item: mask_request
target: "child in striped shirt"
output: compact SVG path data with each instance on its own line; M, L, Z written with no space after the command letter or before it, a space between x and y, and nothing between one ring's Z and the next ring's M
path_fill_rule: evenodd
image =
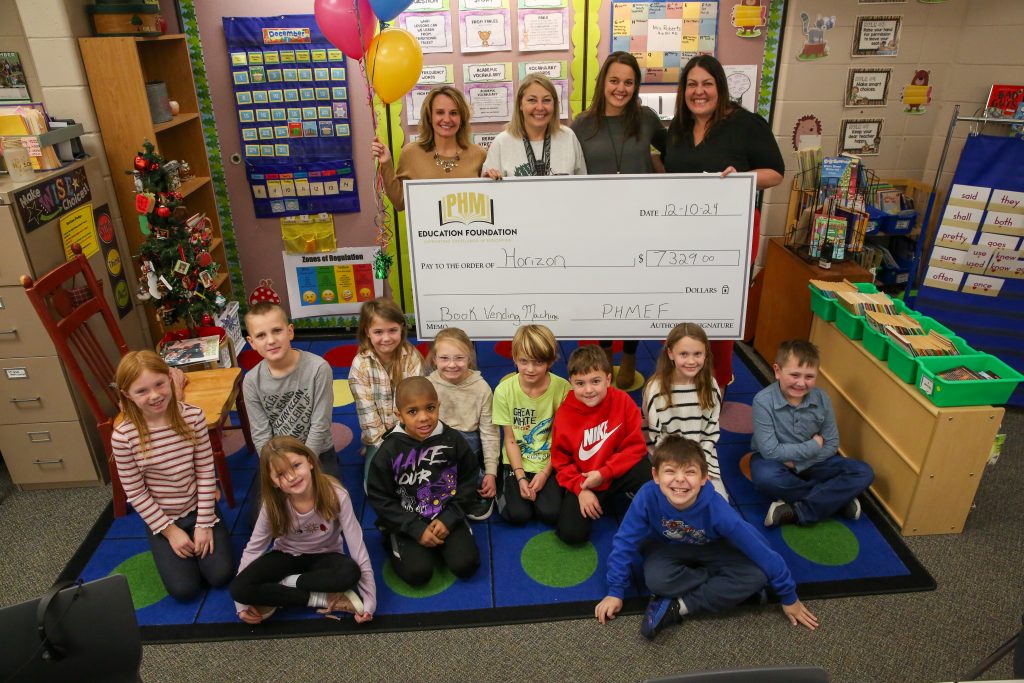
M233 576L233 560L229 534L219 517L215 502L216 484L213 456L205 417L198 407L178 402L168 366L156 352L146 350L129 353L122 358L114 379L122 396L122 418L112 434L112 449L118 475L128 500L152 532L149 538L152 554L159 574L169 594L178 600L187 601L199 595L203 581L213 586L226 585Z
M681 323L672 329L658 358L655 372L650 378L643 392L642 409L645 438L650 453L665 434L678 434L699 444L707 461L709 478L715 490L728 501L728 495L721 479L716 447L719 437L719 417L721 406L721 392L713 374L712 354L707 336L703 329L695 323Z

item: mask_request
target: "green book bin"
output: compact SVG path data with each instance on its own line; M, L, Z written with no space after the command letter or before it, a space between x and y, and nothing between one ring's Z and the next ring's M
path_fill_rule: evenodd
M941 407L952 407L1005 404L1024 377L1018 372L994 356L987 354L969 356L928 357L918 359L919 368L916 383L917 389L935 405ZM1000 379L956 381L944 379L938 376L941 372L961 366L977 371L991 371L998 375Z

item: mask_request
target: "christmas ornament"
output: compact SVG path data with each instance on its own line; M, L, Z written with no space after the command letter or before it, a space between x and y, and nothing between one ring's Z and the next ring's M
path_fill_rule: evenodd
M162 299L162 294L159 288L159 281L155 272L151 271L146 274L147 282L147 287L149 296L154 299Z
M173 269L174 272L180 275L184 275L188 273L190 266L186 261L178 259L175 263Z
M160 169L160 165L157 161L153 161L148 164L147 170L151 172L154 172Z
M203 326L214 326L214 320L212 316L208 313L204 313L201 320Z
M188 212L186 207L182 206L176 206L172 212L172 216L173 220L177 223L185 223L188 217ZM174 198L176 201L180 201L180 196Z
M389 274L390 269L393 263L393 258L382 250L378 250L374 257L373 266L374 278L381 280L387 279Z
M279 304L281 303L281 298L273 288L273 281L270 279L261 279L259 285L250 294L248 298L248 302L250 306L263 301Z
M148 163L145 158L141 155L136 155L134 162L134 169L140 172L145 172L148 167Z
M158 216L165 219L171 217L171 210L166 206L161 205L157 208L156 212Z
M141 233L146 236L150 235L150 230L149 226L148 217L143 214L139 214L139 225Z
M218 292L214 299L214 303L220 311L222 309L226 306L227 302L226 298L222 294Z
M197 258L197 262L200 267L205 268L211 264L212 260L212 256L207 252L201 252Z
M137 212L141 214L150 214L156 206L157 202L156 195L152 193L143 192L137 194L135 204Z
M139 284L138 292L136 296L138 301L143 302L149 301L152 297L144 284L140 279Z

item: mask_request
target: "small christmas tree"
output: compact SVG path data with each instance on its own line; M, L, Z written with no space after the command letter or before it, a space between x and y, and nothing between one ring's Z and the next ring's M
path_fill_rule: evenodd
M170 179L162 157L154 151L154 145L147 140L143 144L144 150L134 158L134 171L137 175L136 207L140 230L146 238L140 249L140 301L152 300L157 309L158 321L167 327L181 321L191 330L202 324L211 324L213 316L225 306L227 300L214 288L219 268L209 252L212 235L210 223L204 214L189 215L181 194L170 187Z

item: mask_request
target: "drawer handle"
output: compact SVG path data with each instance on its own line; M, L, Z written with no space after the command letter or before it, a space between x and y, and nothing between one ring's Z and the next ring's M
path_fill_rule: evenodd
M27 434L31 443L43 443L52 442L52 435L50 431L29 431Z
M9 328L11 329L0 330L0 334L17 334L17 328Z
M41 402L41 397L37 396L32 398L13 398L9 399L9 402L15 404L22 403Z
M64 458L57 458L59 459L47 460L43 460L37 459L32 461L32 464L38 465L51 464L59 464L63 463Z

